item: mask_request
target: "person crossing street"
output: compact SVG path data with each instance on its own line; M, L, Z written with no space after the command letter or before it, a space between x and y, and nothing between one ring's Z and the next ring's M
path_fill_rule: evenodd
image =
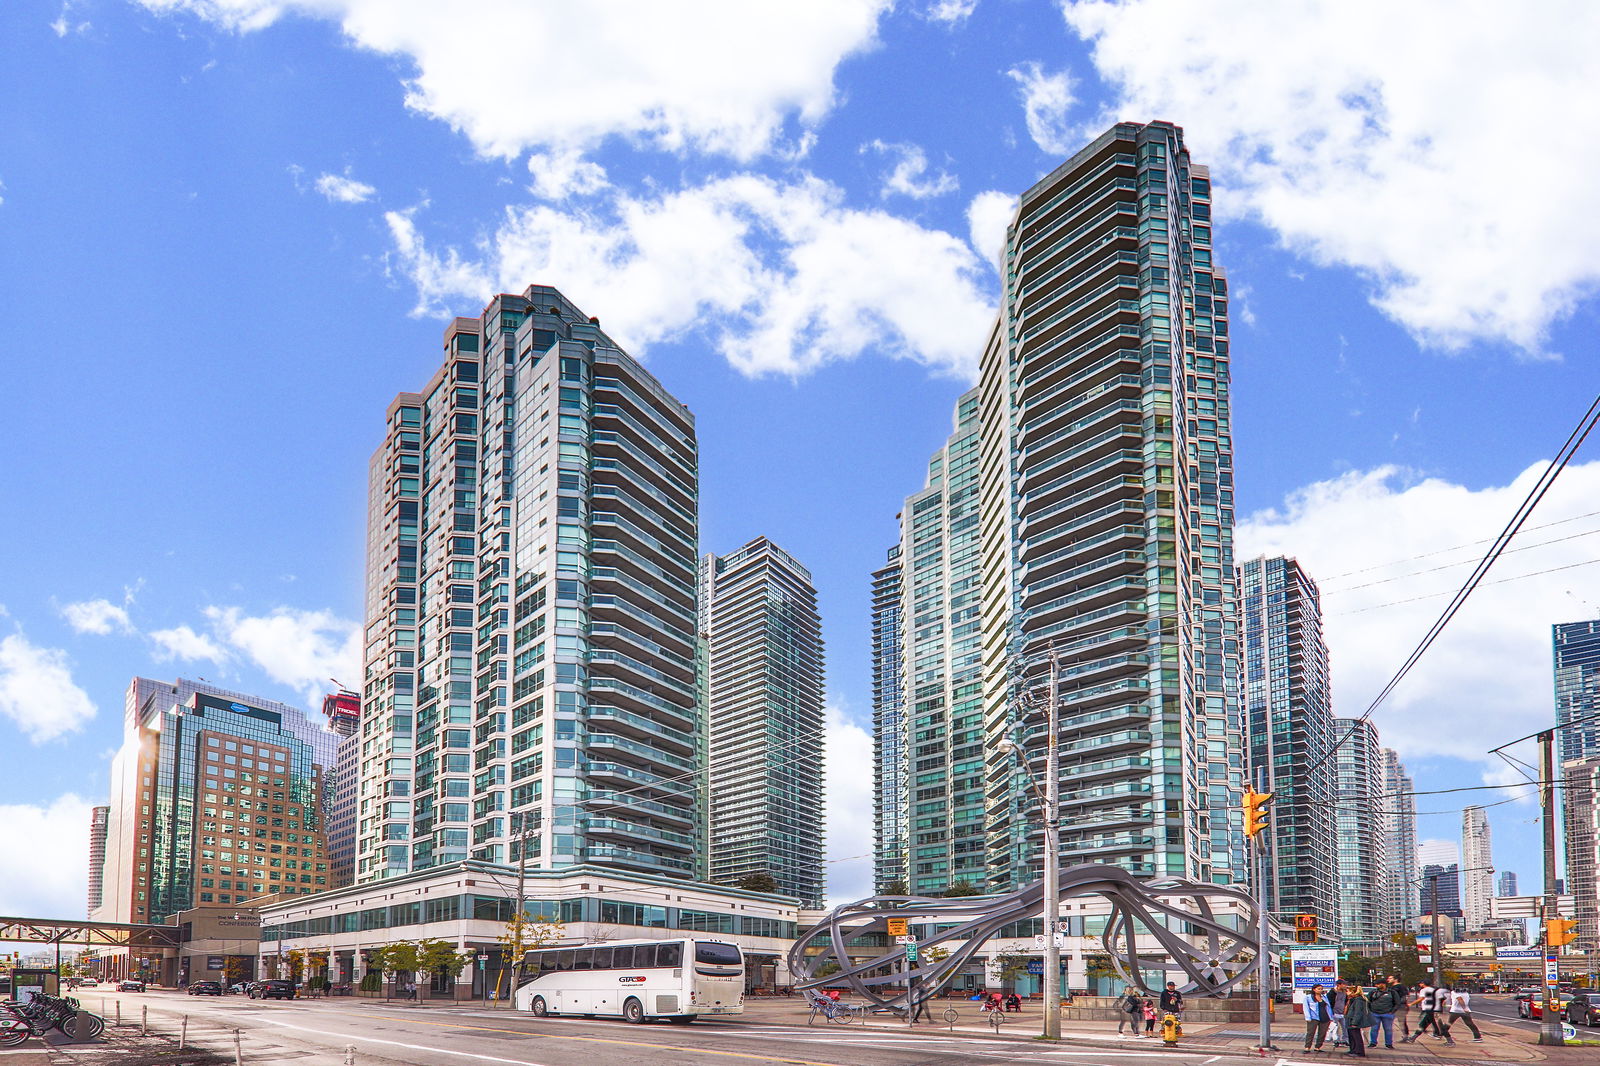
M1480 1042L1484 1039L1476 1025L1472 1014L1470 993L1464 988L1458 988L1450 992L1448 1024L1452 1026L1458 1021L1464 1022L1473 1035L1474 1042Z

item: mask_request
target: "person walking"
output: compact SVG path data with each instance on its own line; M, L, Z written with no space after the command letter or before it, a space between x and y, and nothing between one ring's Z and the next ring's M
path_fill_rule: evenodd
M1331 1018L1324 987L1318 983L1309 991L1304 1000L1303 1009L1306 1024L1305 1051L1322 1052Z
M1157 1017L1156 1003L1153 999L1146 997L1143 1001L1142 1008L1145 1025L1144 1029L1145 1035L1152 1035Z
M1418 986L1414 1001L1419 1013L1419 1024L1406 1041L1415 1043L1428 1029L1433 1028L1435 1035L1439 1035L1435 1017L1435 1009L1437 992L1426 979Z
M1348 1046L1347 1054L1358 1057L1366 1057L1365 1029L1372 1023L1372 1013L1365 995L1360 985L1351 985L1347 994L1345 1017L1345 1024Z
M1386 982L1380 982L1375 988L1369 1000L1369 1006L1372 1018L1372 1028L1369 1046L1376 1047L1382 1029L1386 1048L1393 1049L1394 1045L1393 1025L1396 1007L1396 994Z
M912 978L908 992L908 998L914 1006L908 1023L914 1026L920 1018L932 1023L933 1019L927 1003L927 998L923 993L923 981L919 978Z
M1475 1023L1472 1013L1470 993L1464 988L1458 988L1450 993L1448 1025L1452 1026L1459 1021L1463 1022L1473 1034L1474 1042L1481 1042L1483 1038Z
M1121 1035L1126 1027L1131 1027L1134 1037L1140 1036L1140 1023L1142 1016L1142 1001L1132 986L1127 986L1123 995L1118 1004L1119 1021L1117 1034Z
M1346 1012L1349 996L1349 987L1344 979L1336 979L1334 989L1328 1000L1334 1047L1344 1046L1346 1042Z
M1436 1035L1447 1043L1447 1046L1454 1046L1454 1041L1450 1031L1449 1011L1451 1002L1452 991L1449 986L1441 986L1435 990L1435 1006L1433 1018L1433 1025Z
M1396 997L1395 1023L1400 1027L1402 1043L1408 1038L1411 1030L1408 1022L1411 1003L1411 994L1406 985L1401 982L1397 976L1391 975L1389 979L1390 986Z
M1169 981L1160 995L1159 1009L1162 1014L1172 1014L1181 1018L1184 1002L1183 994L1177 988L1175 982Z

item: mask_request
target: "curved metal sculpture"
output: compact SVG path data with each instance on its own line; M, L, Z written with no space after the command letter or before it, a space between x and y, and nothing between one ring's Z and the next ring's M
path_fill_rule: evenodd
M1041 914L1042 885L1038 882L1003 896L940 898L909 896L876 896L837 907L793 945L787 962L797 988L815 999L822 984L844 980L859 994L883 1007L904 1008L913 987L919 1001L935 994L1003 927ZM1180 973L1184 991L1219 997L1255 971L1256 908L1245 889L1173 879L1140 880L1118 867L1085 863L1062 871L1060 899L1101 894L1113 904L1101 941L1122 979L1150 995L1160 990L1144 982L1143 973L1147 968ZM864 962L853 962L845 947L850 939L876 933L887 935L889 918L904 918L936 930L918 944L922 957L916 966L907 967L903 949L898 946ZM1236 900L1245 919L1238 930L1223 924L1214 914L1213 898ZM1135 943L1138 931L1153 937L1165 951L1161 956L1139 956ZM934 960L929 950L948 943L948 953ZM1195 931L1187 936L1175 930L1185 924ZM831 962L838 972L817 973ZM1167 901L1186 898L1188 908Z

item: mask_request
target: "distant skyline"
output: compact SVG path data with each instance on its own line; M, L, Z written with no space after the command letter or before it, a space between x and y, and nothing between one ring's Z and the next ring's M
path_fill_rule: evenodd
M14 755L0 790L0 846L39 854L41 876L0 885L0 913L81 913L91 807L105 800L125 689L134 675L195 677L314 709L335 683L359 684L367 459L382 438L384 405L433 371L448 318L479 313L488 294L554 284L591 311L696 415L702 447L702 552L722 553L767 534L812 570L828 650L829 896L861 896L871 882L870 575L899 534L895 514L950 431L951 405L971 384L1000 286L994 259L1013 198L1116 119L1174 121L1214 176L1217 253L1232 281L1238 557L1294 556L1323 590L1334 714L1359 716L1443 605L1593 393L1600 314L1600 218L1579 210L1600 146L1574 140L1562 165L1535 159L1543 195L1521 198L1527 128L1593 128L1600 9L1552 1L1506 19L1500 5L1423 3L1398 13L1371 0L1281 6L1097 0L819 0L751 5L709 0L695 18L601 0L581 10L489 0L443 8L342 0L21 0L0 7L0 275L14 411L0 430L0 509L13 518L0 535L0 739ZM1591 442L1465 611L1373 719L1424 791L1523 780L1486 750L1553 722L1550 625L1599 617L1600 458ZM1507 868L1538 869L1526 790L1418 796L1419 838L1454 838L1466 804L1483 804ZM558 37L561 49L482 48L485 32L522 43ZM1498 26L1497 48L1483 55L1480 25Z

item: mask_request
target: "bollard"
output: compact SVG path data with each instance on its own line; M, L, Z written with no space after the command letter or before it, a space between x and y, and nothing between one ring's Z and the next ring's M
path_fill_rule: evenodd
M345 1049L344 1060L344 1066L355 1066L355 1049L354 1045L347 1045Z
M119 999L116 1003L116 1025L120 1027L122 1023L121 1018L121 1002Z
M235 1066L242 1066L241 1030L236 1028L234 1037L235 1053Z
M148 1036L148 1007L142 1004L141 1009L141 1036Z
M183 1051L186 1046L186 1039L188 1019L186 1013L182 1018L181 1023L178 1050Z

